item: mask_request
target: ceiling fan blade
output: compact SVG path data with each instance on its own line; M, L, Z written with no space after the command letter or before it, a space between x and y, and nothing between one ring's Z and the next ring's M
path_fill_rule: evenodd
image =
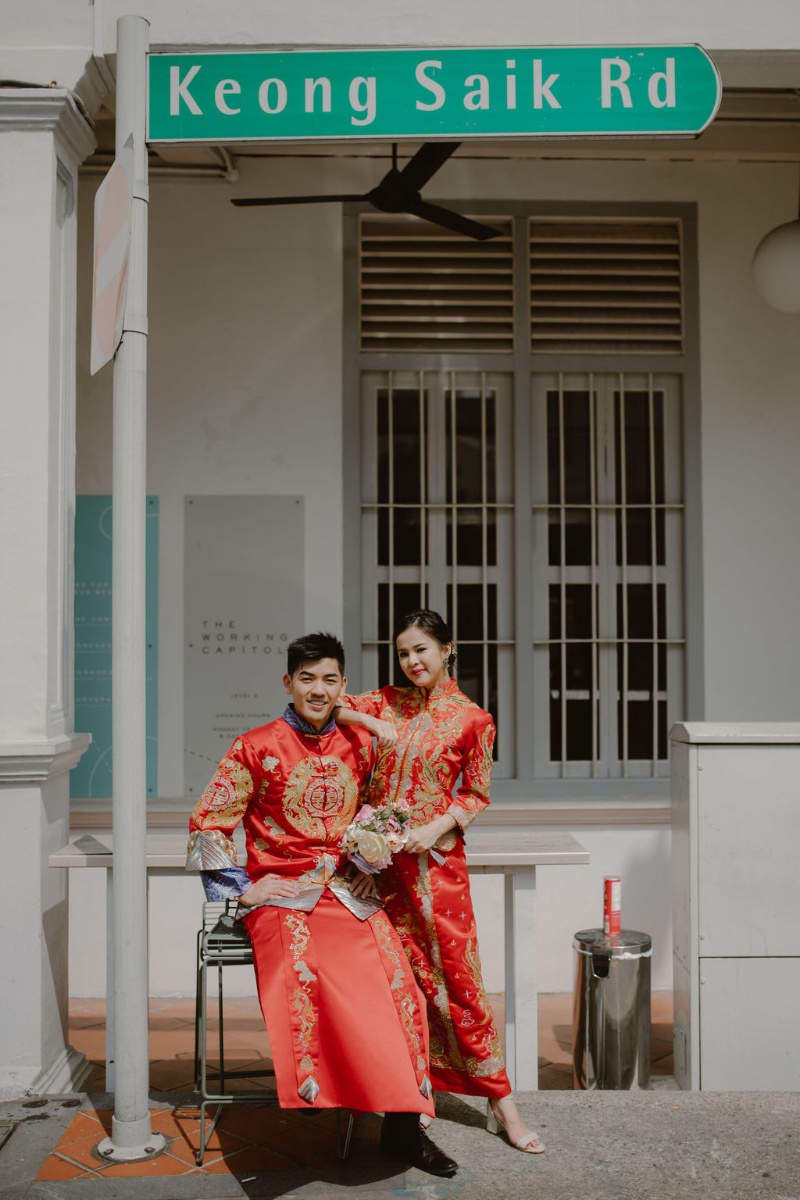
M478 240L485 241L501 236L501 231L473 220L442 206L421 201L408 208L409 213L458 233Z
M364 194L345 194L343 195L324 195L296 196L261 198L237 198L230 201L234 206L272 206L292 204L299 204L333 202L344 202L359 201L364 199Z
M404 187L419 191L444 164L459 146L461 142L433 142L423 144L399 173Z

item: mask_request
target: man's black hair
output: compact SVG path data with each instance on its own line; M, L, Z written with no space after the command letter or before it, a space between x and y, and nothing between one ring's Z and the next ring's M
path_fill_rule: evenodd
M306 662L317 662L325 658L334 658L337 662L342 676L344 676L345 662L344 648L340 640L330 633L318 632L305 635L293 641L287 648L287 673L292 677Z

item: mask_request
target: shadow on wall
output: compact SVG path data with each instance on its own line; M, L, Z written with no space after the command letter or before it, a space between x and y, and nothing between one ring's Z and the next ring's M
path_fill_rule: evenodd
M589 866L555 866L542 868L536 873L539 904L538 937L539 993L572 991L574 981L574 954L572 943L577 930L602 927L604 875L614 874L621 878L622 927L650 934L653 944L652 977L654 989L668 990L672 988L671 831L668 825L644 827L631 825L611 828L570 827L568 831L590 852Z
M672 947L672 879L670 854L671 830L666 827L657 831L659 835L650 845L628 859L620 873L622 881L622 922L624 927L647 933L651 936L655 953L663 960L664 955L671 963Z

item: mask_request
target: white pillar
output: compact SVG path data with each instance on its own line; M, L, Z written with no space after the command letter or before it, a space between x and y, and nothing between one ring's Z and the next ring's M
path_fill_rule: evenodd
M4 365L0 399L0 664L0 823L5 851L0 879L0 961L3 965L0 1035L0 1098L78 1086L85 1071L82 1058L67 1047L67 881L64 873L47 867L48 854L66 841L69 827L68 771L88 744L88 736L73 734L72 623L75 419L76 205L78 164L94 149L94 135L71 93L62 89L21 88L0 90L0 261L3 265L3 285L0 289L0 361Z

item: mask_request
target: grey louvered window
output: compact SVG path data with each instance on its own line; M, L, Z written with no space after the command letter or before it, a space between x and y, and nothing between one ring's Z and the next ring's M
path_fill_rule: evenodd
M359 308L360 344L363 351L420 353L425 352L508 352L514 349L512 224L509 218L491 219L491 224L503 231L501 237L488 242L477 242L428 223L401 217L362 216L360 226L360 285Z
M533 353L678 354L683 353L683 312L681 222L676 220L585 220L532 218L529 223L531 344Z

